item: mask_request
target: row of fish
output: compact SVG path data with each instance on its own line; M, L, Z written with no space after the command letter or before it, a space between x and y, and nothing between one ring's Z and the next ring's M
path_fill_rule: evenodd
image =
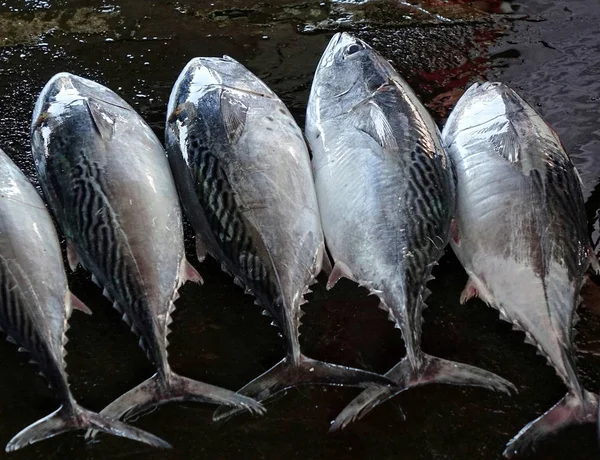
M513 91L501 83L474 84L459 100L441 134L418 98L387 61L362 41L343 33L333 37L316 70L307 111L306 135L313 154L313 169L325 238L335 264L329 284L344 276L368 288L403 333L407 356L385 375L398 385L367 389L349 404L335 420L332 428L341 428L370 411L373 407L407 388L434 382L479 386L507 392L515 387L503 379L481 369L428 356L420 350L422 311L428 292L426 284L448 240L470 277L460 301L476 296L499 310L501 317L526 333L526 340L537 347L569 389L567 395L550 410L523 428L508 444L504 453L508 458L525 450L536 440L569 424L597 421L598 397L580 386L573 357L572 325L585 273L591 263L598 272L598 263L590 243L579 176L555 133L532 108Z
M88 429L88 438L102 431L165 448L167 442L123 422L151 407L171 401L191 400L219 404L214 419L225 419L240 411L265 412L261 403L285 389L304 384L327 384L363 387L364 391L339 414L331 429L341 429L388 399L410 388L435 382L482 387L509 393L517 389L507 380L480 368L428 355L420 349L422 314L433 269L449 241L470 277L460 301L478 296L497 309L536 345L568 387L568 394L549 411L525 427L507 446L506 457L522 452L537 439L572 423L597 422L598 397L580 387L572 354L572 321L584 275L590 263L599 268L589 242L579 177L557 137L536 112L509 88L496 82L472 86L459 101L441 133L413 91L384 58L360 40L344 33L334 35L316 70L308 105L305 135L312 152L312 167L304 135L283 103L263 82L230 57L192 59L176 81L168 105L164 148L148 126L123 99L101 85L67 73L57 74L46 84L36 104L31 129L32 151L46 201L66 241L69 268L85 267L136 335L157 373L95 414L78 406L69 390L64 362L67 324L72 309L88 310L68 289L57 236L51 219L35 189L6 155L1 154L0 239L1 327L13 341L29 351L61 401L59 410L19 432L6 448L10 451L69 430ZM169 326L180 286L187 281L201 282L200 276L184 256L181 204L196 234L196 254L200 262L209 254L248 292L282 330L286 353L280 362L236 392L186 378L171 371L167 354ZM299 338L304 297L322 269L329 272L328 289L344 276L369 289L403 335L407 356L384 375L310 359L301 352Z

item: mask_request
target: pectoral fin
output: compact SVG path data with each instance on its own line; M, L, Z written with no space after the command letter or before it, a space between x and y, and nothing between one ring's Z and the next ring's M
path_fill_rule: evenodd
M196 234L195 240L196 244L196 252L197 258L199 262L203 262L205 260L207 253L207 249L202 238L199 234Z
M385 151L397 149L398 147L392 128L385 114L377 104L371 101L358 108L354 114L355 120L354 124L356 128L365 133L375 140L382 148Z
M334 287L335 284L343 277L348 278L346 279L355 280L349 268L342 262L336 261L334 266L328 279L326 287L328 290Z
M92 315L92 311L79 299L71 292L70 295L72 308L83 312L89 315Z
M114 133L114 126L116 122L106 111L98 101L89 98L84 100L93 121L94 126L100 136L105 140L110 140Z
M67 259L69 267L72 272L76 270L79 263L79 259L75 243L71 240L67 238Z
M248 108L239 98L235 98L231 92L225 89L222 89L220 99L222 119L229 141L233 144L237 143L243 133L245 127Z
M182 271L181 275L184 282L189 281L199 284L203 284L203 280L201 276L195 268L191 265L187 259L184 259L182 263Z
M470 277L466 285L461 294L460 299L460 303L463 304L467 302L470 299L474 297L478 297L478 292L477 288L475 284Z
M323 251L322 271L329 276L332 273L333 269L333 265L327 251L325 247L324 246Z

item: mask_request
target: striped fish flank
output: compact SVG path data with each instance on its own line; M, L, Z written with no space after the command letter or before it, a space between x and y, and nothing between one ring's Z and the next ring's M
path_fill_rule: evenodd
M104 409L101 414L111 419L129 418L150 407L173 400L189 400L227 404L260 412L263 408L251 399L240 396L231 391L179 376L170 369L167 353L169 326L180 286L188 280L200 282L201 277L185 258L181 212L177 193L163 148L149 126L126 102L108 88L86 79L65 73L54 76L46 85L37 101L32 123L32 150L44 193L66 239L69 264L73 270L79 264L92 273L92 277L140 340L140 344L157 371L155 375L123 395Z
M166 341L167 330L165 322L159 322L156 326L160 329L155 331L151 325L152 317L146 309L160 306L153 315L167 316L164 309L168 302L157 305L152 303L140 282L142 275L135 263L131 263L135 256L118 218L118 211L114 209L108 194L108 188L98 162L90 159L95 154L87 145L80 148L73 160L70 178L70 189L57 189L66 192L61 195L63 209L69 209L74 212L65 214L71 218L64 226L69 229L70 248L75 251L77 260L87 269L93 273L95 282L105 289L105 295L114 302L115 308L120 312L135 334L140 336L140 344L154 364L161 363L162 357L156 352ZM80 143L77 132L71 133L57 131L52 134L53 137L65 136L62 143L66 145ZM48 158L49 168L59 168L59 164L53 164L53 158ZM154 344L157 339L162 345Z
M91 271L97 284L105 289L122 314L126 315L134 330L141 337L141 343L149 358L155 365L160 366L163 360L161 346L155 343L166 331L154 331L153 316L164 315L168 302L152 302L149 296L172 298L174 282L166 286L165 293L145 293L143 277L127 235L122 226L122 221L117 218L119 210L115 210L116 200L112 200L106 182L106 159L95 152L106 152L106 140L97 132L94 117L90 116L90 107L85 99L80 99L80 104L74 103L69 110L74 113L68 117L78 121L73 123L57 123L47 114L36 128L36 132L52 131L47 133L42 153L45 163L43 171L51 173L42 177L42 187L47 195L56 197L56 201L50 201L63 212L56 214L63 217L59 222L69 241L70 258L77 260L87 269ZM182 256L182 248L177 248L179 252L166 268L172 270ZM177 215L170 223L175 231L182 232L177 227ZM90 139L81 134L90 131L94 136ZM123 104L122 111L130 110ZM36 159L40 158L36 149Z
M319 63L312 86L307 111L306 136L313 153L313 167L317 195L326 242L334 260L334 267L328 283L329 288L342 276L356 281L379 297L381 306L403 334L407 356L385 375L397 384L390 388L367 389L346 407L333 422L332 429L338 429L363 416L380 403L409 388L435 382L478 386L507 392L513 385L494 374L475 367L427 355L421 350L422 312L429 292L426 285L448 241L455 202L455 192L451 166L441 142L439 130L413 91L385 59L363 41L343 32L332 38Z
M68 289L58 238L54 226L41 198L16 165L0 149L0 326L9 340L19 346L19 350L29 352L32 361L47 380L61 404L58 410L21 431L6 445L6 451L10 452L68 431L92 428L164 448L170 446L153 435L118 422L113 422L85 409L78 404L71 393L67 380L65 356L66 334L69 318L74 307L91 313Z
M264 247L262 240L244 214L244 206L236 196L233 186L229 181L218 157L212 155L206 150L204 155L200 154L196 156L200 166L196 178L196 193L203 209L205 209L208 224L213 231L216 239L225 256L235 268L233 270L243 274L244 286L257 294L273 316L282 321L281 312L277 310L274 301L278 295L278 279L273 267L268 250Z
M1 254L0 259L0 301L2 305L0 312L0 327L6 332L8 341L18 344L32 355L32 360L47 379L49 386L64 394L64 387L61 380L66 380L64 369L66 365L63 344L66 338L64 331L65 327L60 327L60 320L55 323L59 328L46 332L37 328L35 314L44 314L34 307L28 305L35 297L35 290L28 275L21 268L18 262ZM63 321L67 320L66 316Z
M166 129L167 153L184 209L196 233L197 253L200 261L208 254L221 262L223 270L233 276L234 282L256 297L258 302L281 328L286 345L286 358L237 392L263 401L288 388L304 384L322 384L366 386L371 382L387 384L388 380L376 374L310 359L301 353L299 341L303 299L321 268L324 252L324 244L307 148L299 128L283 103L261 80L231 57L218 58L198 58L191 60L183 70L173 88L169 102ZM214 418L223 420L237 411L220 408Z
M212 256L221 261L226 272L235 276L236 283L254 293L270 314L282 322L282 302L275 302L281 294L276 272L271 257L258 228L250 219L245 211L251 211L253 207L265 206L260 202L247 203L242 194L237 193L226 170L230 159L221 153L216 145L219 139L227 139L226 126L213 121L219 114L222 89L216 88L203 93L201 104L207 114L199 115L193 103L184 101L179 106L176 123L185 120L194 121L186 124L184 144L185 152L189 160L190 193L189 198L183 200L183 204L189 208L188 214L197 232L197 242L199 243L198 258L202 261L207 251ZM170 162L174 163L173 144L168 138L167 143ZM182 190L181 180L176 182Z

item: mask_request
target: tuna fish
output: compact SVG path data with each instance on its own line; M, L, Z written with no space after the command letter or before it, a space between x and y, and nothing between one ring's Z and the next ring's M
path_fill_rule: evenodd
M254 411L262 411L261 405L234 392L182 377L172 372L167 359L167 337L178 289L187 279L198 282L202 279L185 258L183 241L182 218L176 189L163 148L151 129L129 105L112 91L92 81L66 73L61 73L54 76L45 86L36 104L32 126L32 150L45 196L68 242L68 261L73 270L79 263L93 274L93 278L140 339L140 345L158 371L152 377L119 398L100 413L112 419L129 418L149 407L167 402L188 400L232 405Z
M474 84L462 97L444 127L443 140L455 167L457 180L456 232L450 243L469 276L469 280L461 296L462 303L475 296L500 311L501 318L512 323L515 329L525 332L527 342L535 346L554 368L569 390L566 396L547 412L526 426L508 444L504 454L508 457L521 453L539 438L574 423L597 422L598 397L582 388L577 376L573 354L572 329L579 295L589 263L599 268L589 239L580 178L556 134L532 108L511 89L500 83Z
M164 448L171 447L160 439L139 429L106 418L81 407L74 398L69 388L65 366L68 321L74 307L91 314L90 310L70 292L67 283L58 238L50 216L37 192L18 167L0 149L0 326L7 335L7 340L20 346L19 351L29 352L34 362L62 403L58 410L21 431L10 441L5 450L9 452L68 431L91 428Z
M342 277L355 281L379 298L381 307L402 332L406 348L406 357L384 375L397 383L396 387L368 389L351 402L334 421L332 429L338 429L363 416L378 404L409 388L434 382L477 386L508 392L513 385L494 374L475 367L427 355L420 349L422 313L429 292L426 285L448 241L455 193L451 167L440 140L439 130L415 94L388 62L364 42L343 32L332 38L319 63L312 86L307 111L306 135L313 154L313 169L325 238L335 264L327 285L329 289Z
M336 384L366 386L372 382L389 383L383 377L368 372L318 361L306 357L300 351L299 332L302 300L321 268L325 249L307 148L300 129L283 103L264 83L231 57L219 58L195 58L185 67L174 86L169 102L166 129L167 152L185 210L196 232L197 254L201 262L207 253L222 263L222 269L234 277L234 281L256 297L257 301L282 329L287 351L286 357L278 364L238 391L262 401L285 389L302 384ZM233 414L220 409L214 418L221 419Z

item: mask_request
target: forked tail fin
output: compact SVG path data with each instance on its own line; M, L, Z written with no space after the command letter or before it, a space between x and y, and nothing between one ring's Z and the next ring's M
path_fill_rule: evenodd
M231 406L254 413L262 414L266 411L261 404L252 399L229 390L194 380L172 373L166 378L157 373L148 379L121 396L101 411L101 415L111 420L123 419L127 420L153 407L172 401L190 401L203 402ZM95 437L96 431L90 430L86 435L87 439Z
M524 453L538 441L545 437L562 429L570 425L588 423L597 423L598 419L598 396L590 392L583 390L583 399L570 392L564 397L554 406L545 413L525 426L507 445L503 453L505 457L512 458Z
M298 362L294 363L287 357L270 369L240 389L237 393L245 395L262 402L289 388L310 384L327 385L352 386L367 388L372 386L385 387L394 384L390 380L378 374L362 370L319 361L300 355ZM214 413L213 420L218 421L227 419L241 411L235 408L228 408L221 406Z
M384 388L370 388L364 391L345 407L333 422L330 428L331 431L345 428L349 423L363 417L375 407L396 395L410 388L433 383L441 383L459 385L484 387L491 390L504 392L510 394L510 390L517 392L516 388L513 384L491 372L476 367L423 354L420 368L414 368L406 357L384 375L394 382L396 386Z
M171 448L170 444L149 433L121 422L109 420L102 416L76 405L68 409L62 406L54 412L22 430L6 445L6 452L11 452L26 446L55 436L62 433L74 430L91 429L102 431L113 435L127 438L145 443L155 447L164 448Z

